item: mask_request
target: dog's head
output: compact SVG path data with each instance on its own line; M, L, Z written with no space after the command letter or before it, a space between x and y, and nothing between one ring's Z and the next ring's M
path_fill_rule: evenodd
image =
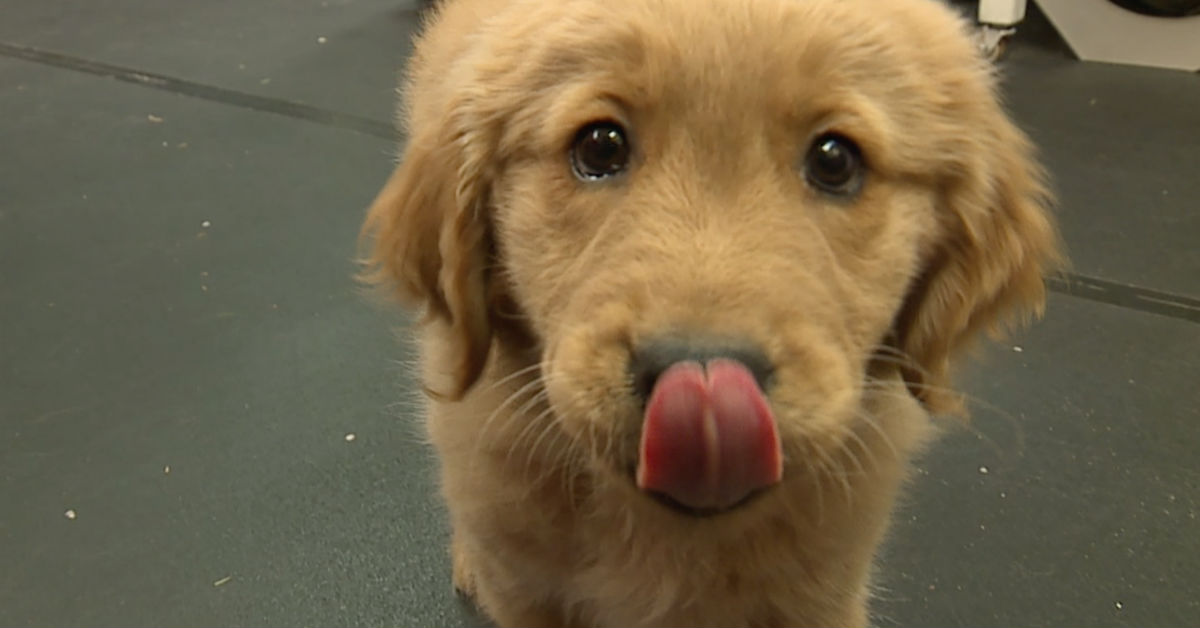
M993 78L955 16L927 0L608 0L515 3L472 36L443 76L418 80L410 104L411 134L402 162L370 210L365 232L373 236L372 270L452 332L456 360L447 397L461 396L479 379L499 329L515 327L540 351L544 386L564 431L592 448L597 466L696 509L725 508L780 477L781 467L808 444L824 446L845 438L882 364L897 366L913 395L934 413L959 409L948 381L948 362L978 333L1040 310L1044 299L1042 273L1059 260L1046 192L1028 142L997 103Z

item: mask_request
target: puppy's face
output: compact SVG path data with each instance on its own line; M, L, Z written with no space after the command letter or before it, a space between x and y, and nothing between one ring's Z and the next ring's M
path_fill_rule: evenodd
M461 389L477 377L498 320L515 315L540 349L544 386L562 429L590 454L595 473L694 512L726 511L810 468L823 452L835 451L862 426L862 398L878 388L872 375L882 363L899 364L914 394L934 410L947 409L946 362L956 347L1009 310L1040 305L1042 266L1054 257L1054 238L1028 147L994 102L990 80L955 21L930 2L724 0L705 4L628 1L532 8L514 25L498 21L480 37L460 94L451 89L445 126L425 137L418 125L402 169L425 167L419 176L452 178L434 217L384 193L372 213L378 238L376 260L462 333ZM437 228L420 243L416 224ZM520 37L524 28L537 31L537 45ZM437 243L436 260L419 253Z

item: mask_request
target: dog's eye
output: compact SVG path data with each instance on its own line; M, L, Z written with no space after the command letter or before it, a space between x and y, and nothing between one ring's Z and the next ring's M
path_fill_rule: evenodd
M858 191L863 177L863 161L858 146L849 139L837 134L825 134L816 138L808 151L805 161L805 175L810 184L827 193L842 196L848 196Z
M624 129L614 122L600 122L587 125L580 130L576 136L572 147L570 157L573 169L577 176L585 180L594 180L609 177L620 173L627 167L630 154L629 144Z

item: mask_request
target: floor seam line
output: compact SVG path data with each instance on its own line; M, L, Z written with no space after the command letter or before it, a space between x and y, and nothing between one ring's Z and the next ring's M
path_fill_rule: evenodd
M82 73L109 78L127 83L245 109L274 114L315 123L329 127L344 129L388 140L396 140L399 136L392 125L370 118L290 101L186 80L165 75L82 58L29 46L0 41L0 56L8 57Z
M389 140L396 140L400 137L392 125L370 118L271 97L258 95L83 58L29 46L0 41L0 55L67 70L115 79L124 82L239 108L274 114ZM1047 288L1053 293L1200 324L1200 299L1072 273L1046 277Z

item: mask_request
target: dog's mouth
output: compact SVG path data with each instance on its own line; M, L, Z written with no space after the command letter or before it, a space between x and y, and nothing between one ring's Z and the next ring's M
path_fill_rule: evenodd
M694 507L683 504L666 494L654 492L646 493L652 500L674 512L696 518L705 518L714 517L742 509L772 490L768 487L753 491L735 503L721 507Z
M678 363L664 371L655 383L645 408L637 463L634 475L636 487L676 511L699 516L709 516L739 508L781 480L783 468L779 434L771 407L751 372L740 362L727 359L714 359L704 364L688 361Z

